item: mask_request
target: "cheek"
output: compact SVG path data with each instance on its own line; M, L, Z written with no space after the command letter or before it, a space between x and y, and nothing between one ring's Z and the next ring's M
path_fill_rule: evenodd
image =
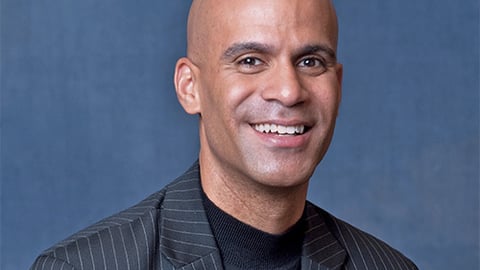
M225 81L224 79L223 85L225 85L225 90L227 91L225 96L234 107L236 107L241 104L261 88L261 85L257 77L253 76L245 75L233 74L230 76L226 76Z
M315 105L322 114L323 115L328 116L332 115L334 117L337 115L341 97L341 89L337 79L334 75L324 77L320 80L315 81L315 80L310 83L311 89L315 89L311 93L311 95L315 101Z
M251 78L247 76L226 76L223 80L219 81L210 89L214 90L207 94L209 102L213 107L208 109L216 111L222 111L223 114L235 120L242 116L244 111L248 109L249 100L252 100L255 92L259 89L258 84Z
M318 100L320 100L321 105L325 114L330 115L332 114L335 115L337 114L339 102L339 95L338 91L334 90L329 90L331 91L324 91L318 98Z
M252 85L252 83L232 76L222 76L222 73L216 75L214 80L206 81L201 85L201 112L204 124L209 129L215 129L215 132L228 133L235 133L235 130L244 118L245 114L244 112L248 111L246 99L255 91L248 85Z

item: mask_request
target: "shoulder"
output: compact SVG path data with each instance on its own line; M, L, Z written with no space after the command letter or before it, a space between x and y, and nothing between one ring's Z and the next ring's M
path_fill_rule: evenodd
M57 265L62 267L57 269L94 269L95 267L106 268L116 264L122 265L126 263L130 264L129 258L133 258L137 261L143 261L140 259L142 252L149 255L153 250L153 243L155 242L156 226L160 207L165 193L165 189L153 194L137 204L131 207L98 222L76 233L46 250L38 257L32 269L50 269Z
M193 167L184 174L159 191L149 196L137 204L120 212L102 220L76 233L41 253L33 265L32 269L98 269L114 268L118 266L128 265L136 269L146 269L153 264L156 257L158 241L158 231L159 222L164 206L165 198L177 193L181 196L182 191L187 189L198 180L198 173L192 172Z
M363 231L344 221L334 216L320 208L310 203L309 205L313 206L317 213L323 217L328 228L337 240L343 247L348 255L348 264L354 266L354 269L369 269L373 267L377 269L404 269L413 270L417 269L414 263L400 252L383 241L368 233Z

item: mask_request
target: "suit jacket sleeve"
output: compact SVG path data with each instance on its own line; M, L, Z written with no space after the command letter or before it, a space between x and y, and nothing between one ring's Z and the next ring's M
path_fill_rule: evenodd
M41 256L36 259L36 260L30 269L33 270L63 270L72 270L76 269L74 267L63 260L49 256Z

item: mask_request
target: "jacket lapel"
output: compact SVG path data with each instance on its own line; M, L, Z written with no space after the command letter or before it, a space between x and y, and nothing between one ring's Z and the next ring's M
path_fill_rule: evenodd
M303 247L302 266L302 270L319 269L341 269L344 264L346 257L346 252L328 228L325 218L313 204L307 202L306 211L306 216L308 227L305 236Z
M184 174L166 188L163 204L162 214L159 221L160 239L160 249L163 255L178 269L203 269L207 270L214 269L223 270L222 260L202 203L200 181L199 166L197 162ZM307 201L306 214L308 228L305 235L301 265L303 270L324 269L334 270L342 267L346 258L346 252L329 230L324 217L318 208Z
M162 214L159 221L160 239L160 249L162 253L177 269L223 269L221 258L204 209L201 196L201 190L199 176L199 167L197 162L184 174L166 188L163 204Z

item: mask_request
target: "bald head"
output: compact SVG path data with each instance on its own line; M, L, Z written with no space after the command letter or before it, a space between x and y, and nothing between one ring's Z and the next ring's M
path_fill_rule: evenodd
M301 22L303 20L308 20L317 19L316 30L328 37L330 45L334 51L336 51L338 35L338 27L335 9L331 0L249 0L235 1L213 0L193 0L190 10L188 21L187 38L187 56L195 63L200 63L204 61L205 56L212 52L213 47L218 45L218 38L225 35L236 28L246 28L250 25L237 20L240 16L244 16L247 20L249 16L260 17L273 17L274 13L281 13L281 16L275 16L275 18L284 18L280 21L273 20L268 23L277 24L278 28L284 24Z
M298 188L299 212L291 221L297 221L303 210L307 183L326 151L333 135L334 125L341 97L342 66L336 60L337 30L336 16L331 0L193 0L188 23L188 57L179 59L176 66L175 79L177 95L186 112L199 115L200 153L201 178L207 195L213 195L223 186L234 193L242 193L246 196L252 196L246 186L258 191L268 186L268 193L287 189L291 193L290 187ZM289 129L289 135L283 135L284 131L265 134L261 126L277 126ZM226 201L218 198L213 203ZM301 130L292 134L292 128Z

